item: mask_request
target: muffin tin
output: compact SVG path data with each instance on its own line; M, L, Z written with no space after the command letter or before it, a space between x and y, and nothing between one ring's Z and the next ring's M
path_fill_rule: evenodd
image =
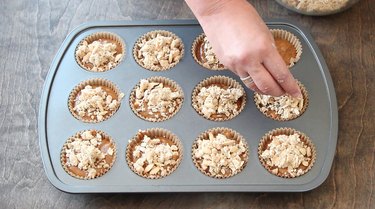
M335 93L330 75L324 59L309 33L297 24L282 20L268 20L267 25L272 29L282 29L292 32L300 39L303 49L301 59L291 68L291 72L306 88L309 93L309 106L303 115L291 121L281 122L267 118L257 109L253 100L253 92L246 88L247 99L245 108L238 116L228 121L217 122L208 120L196 113L191 104L191 93L197 84L210 76L221 75L230 77L242 84L240 79L228 70L220 71L209 70L201 66L194 60L190 49L196 37L202 33L202 29L196 21L191 20L185 21L172 20L168 21L91 22L80 26L68 35L54 59L46 78L40 104L38 123L40 149L46 174L51 183L60 190L73 193L120 192L161 192L246 191L250 192L307 191L319 186L328 176L332 163L336 147L338 127L338 117ZM136 134L139 129L162 128L169 130L181 140L184 153L190 153L194 140L203 132L214 127L226 127L235 130L246 139L249 149L249 156L247 164L243 171L232 177L225 179L216 179L204 175L195 167L189 154L184 155L180 165L171 175L161 179L148 179L140 177L129 168L125 158L128 141ZM257 151L260 140L268 131L282 127L289 127L305 133L315 145L317 151L316 162L310 171L304 175L293 179L280 178L269 173L259 162ZM79 131L93 129L104 131L115 141L117 149L117 157L110 171L101 177L89 180L80 180L67 174L60 162L60 152L66 140ZM158 122L150 122L137 117L132 111L129 104L130 93L140 79L155 76L162 76L172 79L180 85L185 95L185 99L179 112L169 120ZM125 95L117 112L110 119L97 123L85 123L73 117L68 108L68 99L71 91L78 83L93 78L104 78L114 83ZM138 65L132 55L133 46L139 37L152 30L166 30L174 33L181 38L185 47L184 56L177 65L166 71L155 72L147 70ZM90 72L80 67L74 56L77 44L87 36L96 32L113 32L122 38L126 47L125 56L116 68L104 72Z

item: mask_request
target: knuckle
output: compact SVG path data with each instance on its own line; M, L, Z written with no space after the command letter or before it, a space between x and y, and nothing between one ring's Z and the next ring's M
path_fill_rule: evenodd
M248 52L244 51L246 52L243 52L239 54L238 55L237 60L238 64L243 65L247 65L249 62L251 56Z
M227 67L231 69L235 69L236 63L235 56L231 54L225 54L222 60L221 60L223 64Z
M267 55L270 51L271 45L269 40L265 39L260 39L257 43L255 47L255 49L257 52L258 53L262 55L262 56Z
M228 65L230 67L240 66L247 65L250 59L250 57L249 53L242 51L243 52L239 52L239 53L226 56L227 58L225 59L226 65Z

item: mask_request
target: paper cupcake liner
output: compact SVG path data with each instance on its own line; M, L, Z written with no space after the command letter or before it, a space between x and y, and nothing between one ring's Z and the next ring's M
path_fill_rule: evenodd
M130 140L126 148L126 161L130 169L136 174L142 177L149 179L159 179L168 176L176 170L179 166L183 157L183 147L181 142L177 136L171 132L165 129L159 128L153 128L142 131L144 130L139 130L137 134ZM179 157L176 161L176 165L169 170L165 175L161 175L159 172L156 176L152 176L136 171L133 165L133 161L132 154L135 148L135 146L140 144L143 139L145 135L146 135L151 138L155 138L162 137L167 140L168 140L171 146L172 144L177 146L178 147Z
M177 114L181 108L184 100L184 95L181 87L174 81L165 77L157 76L156 76L145 79L151 82L155 82L162 83L166 86L170 87L172 90L177 91L182 95L181 101L179 103L174 112L169 115L165 117L154 118L146 117L138 112L135 107L134 103L136 99L136 89L140 86L140 82L138 82L136 86L133 89L130 95L129 99L129 103L132 110L138 117L144 120L152 122L159 122L167 120L171 118Z
M126 47L124 41L117 35L113 33L109 32L96 32L86 37L82 40L79 43L76 48L75 53L75 59L78 64L84 69L88 71L94 72L98 72L92 70L92 67L85 66L85 64L81 61L76 52L77 51L79 46L85 41L89 44L97 40L102 39L111 41L111 42L116 44L116 49L117 53L114 55L121 53L122 55L119 61L114 64L116 65L114 65L108 69L100 72L103 72L108 71L118 66L125 56L126 50L125 52Z
M218 128L214 128L207 130L199 135L194 142L192 146L192 149L191 154L193 162L197 169L202 173L207 176L218 179L224 179L229 178L243 171L247 164L249 155L249 149L246 141L243 136L234 130L228 128L222 127L216 127ZM194 150L197 149L197 141L200 140L205 140L209 139L209 133L212 133L215 137L219 134L223 134L224 135L228 138L233 139L238 142L242 141L243 143L246 147L246 151L241 158L244 160L244 164L242 165L240 169L225 176L220 175L220 176L212 174L202 168L198 159L195 158L194 153L195 155Z
M182 40L175 34L169 31L161 30L155 30L147 33L141 36L136 42L133 48L133 56L135 60L138 64L139 65L144 68L151 71L165 71L177 65L180 61L184 55L184 45ZM175 39L179 39L181 43L179 48L181 52L180 59L175 62L170 64L168 67L164 67L160 66L159 67L155 66L149 67L145 66L142 61L138 58L137 53L140 49L138 45L142 43L142 40L149 40L156 37L157 33L158 34L168 37L171 37Z
M193 57L196 62L203 67L210 70L226 70L226 67L223 65L222 64L218 66L209 66L205 65L205 63L200 60L204 58L199 59L197 53L197 47L201 47L202 44L204 44L204 38L206 37L204 33L203 33L197 37L194 41L192 46L191 51Z
M78 178L76 179L87 180L97 178L102 176L108 172L112 167L114 163L116 160L117 149L115 144L112 138L104 132L102 131L91 129L93 130L85 130L77 132L74 136L68 138L68 139L64 144L61 150L60 157L60 161L63 168L67 173L73 177ZM97 170L97 174L93 177L87 177L87 172L85 176L83 176L73 173L66 164L67 159L66 156L66 152L68 143L74 142L74 138L80 138L81 134L86 131L94 131L102 136L102 141L105 140L109 141L108 143L112 145L110 146L113 150L112 160L113 161L109 162L109 167L107 168L95 169ZM85 171L82 170L77 167L77 169L83 172L85 172Z
M298 85L300 88L304 101L302 109L300 110L300 114L298 115L293 114L291 117L287 118L281 118L281 116L277 114L273 111L271 111L267 109L267 111L262 111L261 108L262 108L261 104L257 103L258 99L257 100L257 95L261 95L259 93L255 92L254 95L254 102L258 110L264 114L267 117L274 120L279 121L288 121L293 120L301 116L306 110L309 104L309 96L307 91L305 87L300 81L296 80Z
M241 113L244 108L246 104L246 93L243 87L235 80L229 77L225 76L213 76L208 78L207 78L200 82L194 89L192 93L192 105L196 112L203 117L209 120L214 121L225 121L230 120L234 118ZM205 116L199 108L197 98L196 98L202 88L211 86L212 85L221 85L230 88L235 88L239 89L244 93L242 97L240 98L241 102L241 105L239 109L238 107L237 113L233 114L229 116L224 116L219 118L207 117Z
M121 94L121 93L117 86L108 80L100 78L94 78L82 82L80 83L76 86L74 88L71 92L68 99L68 106L69 110L74 117L79 120L86 123L96 123L104 121L108 119L114 115L120 107L122 98L119 98ZM78 115L76 111L74 111L74 104L77 96L83 88L84 89L86 85L97 86L101 86L109 88L116 96L116 97L112 98L115 99L119 102L119 106L108 114L104 116L102 120L98 120L97 118L91 119L85 118Z
M279 29L270 29L271 32L274 38L280 38L286 40L292 44L295 47L296 51L296 56L295 58L291 58L289 68L290 68L295 65L294 64L298 62L302 54L302 45L299 39L293 34L292 33L285 30Z
M258 148L258 157L261 163L266 170L272 174L273 174L280 177L287 178L293 178L304 175L305 174L312 168L315 162L316 158L316 149L314 145L307 135L301 132L291 128L283 127L285 128L278 128L270 131L266 134L264 135L260 141ZM275 174L271 171L276 168L280 169L282 169L275 166L270 167L272 166L267 165L266 161L261 157L262 152L267 149L268 145L272 140L272 136L285 135L294 135L292 134L296 133L300 135L300 137L301 141L309 147L311 148L311 159L308 165L308 166L299 165L302 167L303 173L293 176L287 172L281 174L279 170L277 174Z

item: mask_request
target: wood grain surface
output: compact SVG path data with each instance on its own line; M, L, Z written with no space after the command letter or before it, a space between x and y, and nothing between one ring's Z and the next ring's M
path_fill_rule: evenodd
M289 12L271 0L255 0L251 1L263 17L284 18L296 21L310 30L325 58L331 73L336 91L339 109L339 137L334 162L329 176L321 186L311 191L303 193L177 193L155 194L67 194L56 189L48 180L44 172L38 144L37 121L39 102L44 81L51 63L63 40L72 29L84 22L98 20L180 19L195 18L183 0L145 0L141 1L119 0L74 1L64 0L42 0L36 1L24 0L12 1L0 0L0 84L1 88L0 107L0 190L0 208L172 208L202 208L206 209L221 208L225 209L236 208L374 208L375 202L374 192L375 120L375 0L362 0L350 10L336 15L324 17L308 17Z

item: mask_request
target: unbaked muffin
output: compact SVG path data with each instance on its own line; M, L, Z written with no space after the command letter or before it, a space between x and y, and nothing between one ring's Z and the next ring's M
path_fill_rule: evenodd
M85 131L81 131L77 133L73 136L68 139L63 146L60 157L62 166L67 173L72 176L76 178L83 179L91 179L99 177L103 175L108 172L111 168L116 158L116 147L112 139L105 133L101 131L93 130L87 130Z

